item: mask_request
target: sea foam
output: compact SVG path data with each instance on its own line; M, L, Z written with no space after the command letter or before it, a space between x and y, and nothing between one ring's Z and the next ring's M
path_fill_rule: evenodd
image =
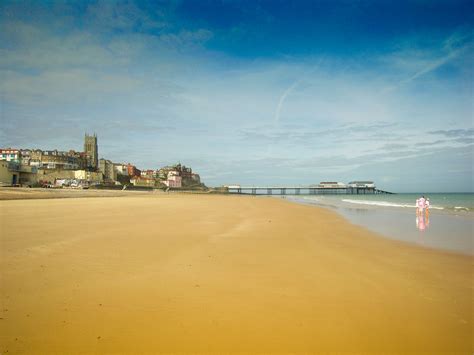
M362 200L342 199L343 202L352 203L352 204L369 205L374 206L389 207L410 208L416 208L415 204L402 204L384 201L376 201ZM430 206L430 209L444 210L444 208L442 207L434 206Z

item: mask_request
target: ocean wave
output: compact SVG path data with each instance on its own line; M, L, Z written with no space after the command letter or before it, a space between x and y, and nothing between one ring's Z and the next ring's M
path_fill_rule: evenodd
M376 201L362 200L342 199L343 202L351 203L353 204L368 205L375 206L388 207L409 208L416 208L415 204L406 204L396 203L384 201ZM444 210L444 207L434 206L430 206L430 209Z
M325 196L324 197L306 196L298 196L293 198L297 201L304 201L307 203L335 207L340 207L352 205L379 207L397 208L404 209L416 209L415 203L410 203L407 201L374 200L363 200L348 198L333 198ZM463 204L455 205L454 202L451 206L448 203L444 204L433 204L428 208L431 210L438 210L450 213L470 213L474 212L474 207L467 207Z
M459 210L470 211L471 209L467 207L460 206L456 206L453 208L457 211Z
M413 204L401 204L384 201L376 201L362 200L342 199L343 203L344 202L355 204L368 205L376 206L393 207L412 208L417 207Z

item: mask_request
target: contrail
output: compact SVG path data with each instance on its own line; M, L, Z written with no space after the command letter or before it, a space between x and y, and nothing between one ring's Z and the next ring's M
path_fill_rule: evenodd
M279 122L281 109L286 98L294 89L297 86L306 78L300 78L299 80L295 81L292 85L287 88L281 96L278 103L275 114L274 123L276 126Z
M283 93L280 97L280 98L275 111L274 123L275 127L279 123L280 119L280 115L282 107L288 95L302 82L306 79L307 79L307 75L312 74L310 73L314 72L321 62L321 58L316 65L311 69L304 73L304 75L291 84Z
M437 69L458 56L458 55L469 47L469 44L463 47L452 51L445 56L435 61L424 68L420 70L411 76L398 82L397 84L386 88L381 92L384 93L392 91L396 89L400 86L404 85L416 79L421 76L430 72Z
M280 116L281 110L286 99L291 92L303 81L308 78L306 77L316 70L322 61L322 57L311 69L305 72L303 76L295 81L284 91L279 100L275 111L274 122L274 127L278 126L280 120ZM272 154L273 143L269 143L267 147L267 156L271 156Z

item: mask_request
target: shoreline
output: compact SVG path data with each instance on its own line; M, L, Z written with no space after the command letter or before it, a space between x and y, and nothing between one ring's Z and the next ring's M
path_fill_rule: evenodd
M465 255L474 255L474 246L472 242L472 230L474 222L474 215L470 213L462 214L448 213L441 210L430 211L429 217L424 216L418 217L415 213L415 209L373 206L369 205L354 205L350 206L338 203L334 200L332 204L324 202L292 196L286 200L299 204L327 208L341 215L350 223L361 226L385 239L397 240L422 247Z
M164 352L172 353L293 352L472 352L472 257L424 248L380 237L364 228L352 224L334 211L273 199L259 199L243 196L165 194L161 195L137 195L122 199L89 198L0 201L1 214L10 216L2 221L2 256L0 260L3 308L0 323L0 350L17 353Z
M377 237L387 240L399 242L408 246L430 250L437 252L446 253L456 255L472 257L474 256L474 252L471 245L471 250L467 250L452 248L448 248L444 246L436 246L411 240L407 238L401 238L395 233L375 227L366 221L361 221L358 217L360 209L353 209L358 211L354 215L350 215L355 211L350 211L349 214L342 211L339 207L333 206L324 206L288 200L291 203L301 204L307 206L326 209L335 213L343 218L348 223L356 227L365 229L369 233L377 235ZM381 212L389 214L393 212L397 213L398 211L391 211L390 209L386 209ZM411 218L414 215L406 211L402 212ZM425 232L413 231L417 235L424 235ZM464 216L460 216L460 218L469 218ZM380 211L376 212L380 214ZM388 225L386 229L389 229Z

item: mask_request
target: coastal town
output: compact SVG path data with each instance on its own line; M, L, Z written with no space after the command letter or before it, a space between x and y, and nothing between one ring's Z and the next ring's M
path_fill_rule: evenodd
M99 158L99 151L98 138L96 134L90 135L86 133L84 137L84 151L69 150L69 151L52 150L0 148L0 186L46 187L53 188L87 188L91 187L148 189L157 188L166 190L171 189L204 190L205 186L201 181L199 174L193 172L191 168L179 163L174 165L165 166L157 169L140 169L132 163L117 163L105 158Z
M154 169L141 169L132 163L114 162L105 158L99 158L99 151L98 138L96 134L90 135L86 133L84 137L84 144L83 151L77 151L72 149L68 151L32 149L0 148L0 186L86 189L90 188L115 189L153 189L191 191L204 191L209 189L201 180L200 175L194 172L191 168L179 163ZM315 194L364 194L389 193L377 189L373 181L353 181L346 183L331 181L323 181L317 184L293 187L244 187L240 185L226 185L210 189L214 192L258 194Z

